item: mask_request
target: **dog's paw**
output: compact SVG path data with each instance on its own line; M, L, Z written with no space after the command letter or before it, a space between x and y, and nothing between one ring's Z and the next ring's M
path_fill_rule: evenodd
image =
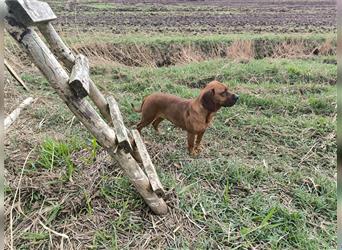
M198 154L199 153L204 150L204 146L200 144L201 145L197 145L195 148L195 152L196 150Z
M192 156L192 157L197 155L198 154L197 150L194 149L196 148L190 148L192 149L188 149L189 155Z

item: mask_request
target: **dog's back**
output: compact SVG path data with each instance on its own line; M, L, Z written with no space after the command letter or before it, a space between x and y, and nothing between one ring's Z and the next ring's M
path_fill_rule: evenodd
M138 131L152 122L157 119L166 119L170 121L179 127L185 129L184 117L184 112L189 106L191 100L187 99L181 98L177 96L165 93L154 93L146 97L145 97L141 106L140 110L135 110L138 112L140 111L142 114L142 121L138 125Z

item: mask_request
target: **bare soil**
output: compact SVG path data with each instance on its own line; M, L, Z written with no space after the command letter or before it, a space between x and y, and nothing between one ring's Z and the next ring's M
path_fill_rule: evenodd
M172 0L168 1L108 0L84 2L75 4L72 11L65 11L64 6L59 2L49 1L59 18L55 23L65 26L84 29L82 30L103 29L110 30L114 33L139 32L167 32L212 33L221 34L235 32L328 32L336 31L336 7L335 1L273 1L269 0L263 1L246 1L242 0L230 1L226 0L218 1L188 1Z

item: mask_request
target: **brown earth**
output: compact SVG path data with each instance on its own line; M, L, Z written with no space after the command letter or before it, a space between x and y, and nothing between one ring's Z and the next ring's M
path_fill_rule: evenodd
M273 1L269 0L259 1L246 1L242 0L230 1L226 0L218 1L183 1L179 0L159 1L147 0L143 1L133 0L107 0L76 3L71 11L65 11L63 2L49 0L58 17L57 23L64 27L79 28L86 30L110 30L114 33L139 32L165 32L212 33L221 34L235 32L329 32L336 30L336 7L335 1Z

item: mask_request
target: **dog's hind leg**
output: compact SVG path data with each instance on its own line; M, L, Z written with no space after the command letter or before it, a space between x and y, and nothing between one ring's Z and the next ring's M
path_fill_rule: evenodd
M149 125L153 120L144 120L140 121L137 125L137 129L139 132L140 134L142 129L143 128Z
M155 119L152 124L154 128L157 132L158 133L160 133L160 131L158 127L161 121L162 122L164 119L160 117L159 117Z
M155 116L154 115L150 115L146 116L143 115L141 120L137 125L137 129L139 132L140 134L142 129L143 128L147 126L155 120Z

